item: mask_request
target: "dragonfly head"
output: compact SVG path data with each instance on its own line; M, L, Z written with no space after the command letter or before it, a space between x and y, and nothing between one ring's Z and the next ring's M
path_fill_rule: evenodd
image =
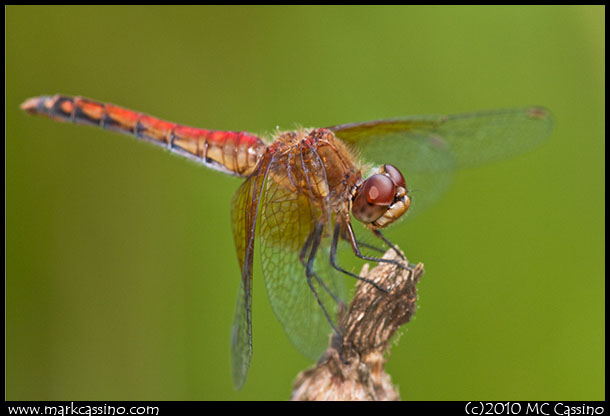
M376 173L372 175L357 186L352 198L352 213L356 219L366 224L368 228L376 229L383 228L394 222L404 214L408 209L410 205L410 199L407 194L406 185L404 178L400 171L392 165L386 164L381 167Z

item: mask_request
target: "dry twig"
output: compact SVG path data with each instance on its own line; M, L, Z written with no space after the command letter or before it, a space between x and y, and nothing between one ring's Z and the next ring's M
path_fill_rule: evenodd
M415 268L408 270L386 263L381 263L369 271L368 263L364 265L360 275L372 280L382 287L389 289L389 293L383 293L372 285L362 281L358 282L356 292L347 313L339 319L339 326L344 335L340 355L335 345L342 341L332 336L330 346L314 368L302 372L298 375L293 388L292 400L400 400L398 392L392 384L389 375L384 371L385 356L389 351L390 339L400 326L409 321L415 310L416 286L423 272L423 264L419 263ZM405 262L391 249L385 253L384 258Z

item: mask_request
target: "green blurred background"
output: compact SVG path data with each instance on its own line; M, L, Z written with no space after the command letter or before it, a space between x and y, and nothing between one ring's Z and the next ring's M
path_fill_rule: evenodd
M231 234L228 204L241 181L204 168L143 143L106 131L30 117L17 108L26 97L60 92L88 96L193 126L265 133L277 127L320 126L415 114L460 112L538 104L552 109L556 121L553 136L541 147L520 157L460 172L448 194L425 213L387 231L413 261L424 261L427 270L420 284L417 315L394 346L387 367L404 400L605 400L604 121L604 7L6 7L6 397L10 400L128 399L195 400L288 399L296 374L312 364L291 346L269 307L258 262L254 286L254 356L245 388L235 393L230 379L229 338L239 274Z

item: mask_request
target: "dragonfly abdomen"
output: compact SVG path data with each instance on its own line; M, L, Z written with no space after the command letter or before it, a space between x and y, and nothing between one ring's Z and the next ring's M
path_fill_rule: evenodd
M83 97L73 97L58 94L54 96L41 96L28 99L20 107L29 113L46 116L55 120L95 126L131 135L167 148L173 152L197 161L213 169L240 176L247 176L253 171L265 148L264 142L256 136L245 132L219 131L189 127L166 121L108 103L97 102Z

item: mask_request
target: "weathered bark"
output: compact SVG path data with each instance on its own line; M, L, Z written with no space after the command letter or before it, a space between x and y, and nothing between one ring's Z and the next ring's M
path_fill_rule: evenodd
M335 336L331 337L330 346L314 368L301 372L295 382L291 400L400 400L398 392L391 382L390 376L384 370L386 355L389 351L390 339L400 326L409 321L414 312L417 295L416 286L423 273L423 264L419 263L416 267L408 270L386 263L380 263L369 272L369 265L365 264L359 275L372 280L381 287L388 289L388 293L382 292L369 283L359 281L354 297L346 314L339 318L339 327L344 336L342 341ZM400 258L394 250L389 249L382 258L399 260L406 265L406 260ZM341 349L336 348L341 343Z

